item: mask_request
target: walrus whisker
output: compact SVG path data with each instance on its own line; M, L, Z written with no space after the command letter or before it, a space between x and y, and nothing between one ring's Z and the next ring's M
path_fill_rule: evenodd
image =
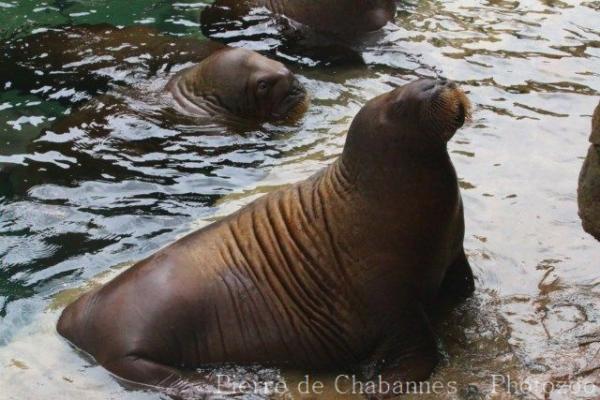
M464 93L452 82L448 83L444 82L444 87L437 92L432 99L430 105L425 112L424 120L429 121L432 129L438 131L440 136L443 140L447 140L453 135L454 131L463 126L465 122L470 121L471 116L470 107L470 102Z

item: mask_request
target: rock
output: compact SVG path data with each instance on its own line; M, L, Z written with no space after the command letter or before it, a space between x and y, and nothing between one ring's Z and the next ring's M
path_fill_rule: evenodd
M592 121L592 132L590 138L591 145L590 147L579 177L578 197L579 213L582 220L584 230L593 235L596 239L600 240L600 103L596 108Z

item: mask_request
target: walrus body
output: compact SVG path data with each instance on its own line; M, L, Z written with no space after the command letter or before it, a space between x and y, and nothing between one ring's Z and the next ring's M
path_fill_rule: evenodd
M202 41L192 38L178 38L162 35L154 29L144 26L135 26L120 28L106 24L80 25L48 29L38 33L15 40L4 46L0 51L7 60L12 60L12 64L0 63L0 84L10 83L10 88L28 93L32 88L40 95L53 95L53 90L36 91L47 84L58 92L62 89L73 89L91 96L106 92L112 85L134 82L154 76L159 70L167 71L174 65L200 61L226 46L213 41ZM52 96L59 99L67 96Z
M585 230L600 241L600 102L594 113L592 123L592 131L590 139L591 144L579 177L578 196L579 211L582 221Z
M394 18L396 10L395 0L323 0L319 1L309 0L217 0L211 7L204 11L202 17L204 22L209 19L214 20L216 16L239 17L249 14L252 9L264 7L277 15L281 15L317 31L337 34L341 36L354 36L364 33L378 30Z
M281 365L318 370L361 370L365 379L381 373L383 381L410 381L427 379L437 361L436 343L426 313L441 295L464 296L473 291L473 277L463 249L464 220L457 178L445 144L464 121L468 108L467 100L452 83L420 80L371 100L354 118L342 156L326 169L307 180L266 195L241 210L178 241L132 267L105 286L87 294L66 308L58 323L58 332L75 345L91 354L103 366L120 377L142 383L168 385L188 369L221 363Z

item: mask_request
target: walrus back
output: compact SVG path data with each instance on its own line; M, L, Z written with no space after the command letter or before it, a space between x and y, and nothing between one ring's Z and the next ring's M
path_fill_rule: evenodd
M59 87L72 87L79 91L83 91L91 95L98 95L110 89L111 82L120 81L116 74L110 77L101 72L108 67L126 72L127 79L121 83L129 83L129 79L134 75L140 78L154 76L165 67L168 72L173 65L200 61L226 46L218 42L198 40L194 38L175 38L163 35L155 29L145 26L135 26L120 28L107 24L90 25L84 24L75 26L60 26L50 30L23 37L10 44L0 45L0 56L14 61L10 63L0 63L0 87L3 87L10 76L11 88L26 93L44 86L54 87L60 81ZM130 64L124 60L149 55L150 57L142 62ZM37 75L39 69L46 71L61 71L60 80L54 74ZM45 97L56 92L51 91L38 94ZM42 63L38 54L46 54ZM125 43L136 44L133 46L121 46ZM58 98L60 102L65 102L64 98Z
M89 348L86 338L89 338L91 333L87 329L90 316L90 311L93 301L94 291L82 296L74 302L67 306L63 311L57 323L57 330L59 334L79 349L83 349L90 353L92 349Z

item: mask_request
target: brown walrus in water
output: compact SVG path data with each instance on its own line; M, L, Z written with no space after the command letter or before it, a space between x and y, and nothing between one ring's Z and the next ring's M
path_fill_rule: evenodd
M223 363L280 365L312 370L361 371L363 378L395 383L427 379L438 361L436 343L426 311L442 298L467 296L473 291L473 276L463 249L464 218L457 178L447 150L447 142L467 118L470 103L453 82L422 79L370 100L354 118L342 155L332 165L306 180L268 194L235 213L176 242L139 263L99 289L86 294L65 309L57 323L58 332L117 376L136 382L165 386L177 380L186 370Z
M210 56L197 65L179 73L169 81L166 89L173 97L179 108L191 115L219 116L228 120L239 118L254 121L279 121L295 118L305 110L306 102L306 92L298 80L283 64L246 49L226 47Z
M103 24L99 25L85 25L48 30L16 41L2 51L8 59L14 60L16 70L12 73L8 70L1 74L4 81L10 81L11 88L60 99L61 95L70 91L82 91L81 96L102 94L120 84L136 85L158 71L169 70L173 65L192 62L199 63L176 74L166 86L166 92L172 95L173 103L161 97L157 100L187 115L203 117L213 117L225 122L238 123L240 119L254 122L277 121L297 118L306 108L307 96L305 90L293 73L282 64L247 49L229 47L213 41L203 41L191 38L176 38L163 35L151 28L140 26L120 28ZM144 92L138 96L146 99L157 97L157 93L147 93L145 86Z
M591 143L579 177L578 195L579 213L585 230L600 241L600 102L595 110L592 121L592 132L590 138Z
M288 0L218 0L203 12L201 17L203 23L224 18L237 18L250 14L251 10L262 7L266 8L276 15L284 16L296 22L309 27L317 31L337 34L341 36L354 36L380 29L394 18L396 11L395 0Z

